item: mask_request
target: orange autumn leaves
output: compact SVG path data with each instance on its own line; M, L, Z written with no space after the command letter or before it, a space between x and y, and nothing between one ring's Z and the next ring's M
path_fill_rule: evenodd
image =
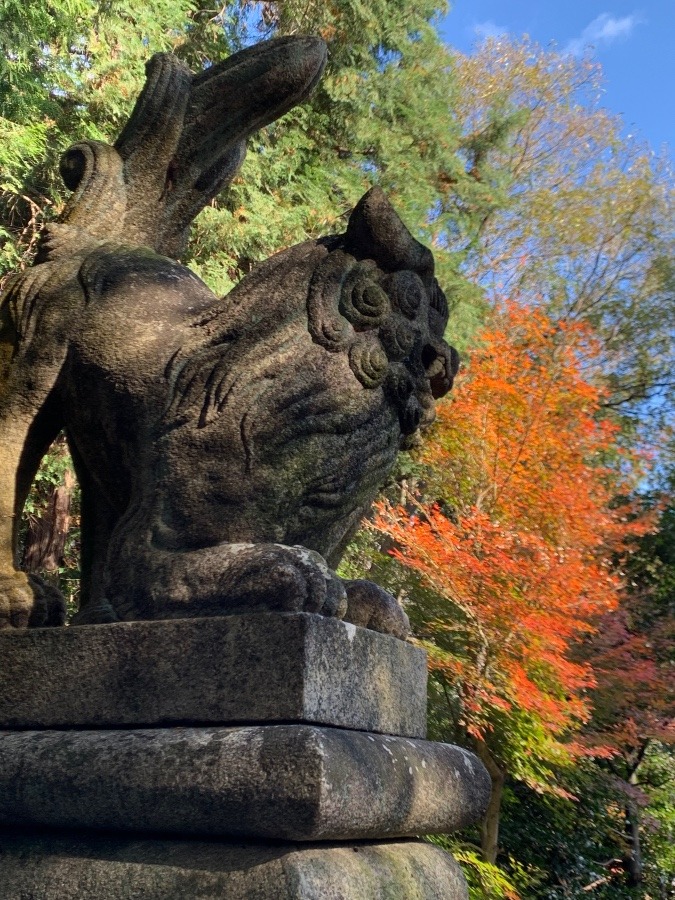
M396 547L391 554L416 572L438 602L415 601L417 632L429 650L431 670L459 695L461 725L477 738L485 739L497 713L524 712L541 726L550 739L562 735L589 716L586 692L595 682L589 664L571 659L570 644L593 631L595 622L617 606L621 583L612 564L627 538L647 527L627 517L626 508L612 509L612 498L625 487L620 480L630 477L635 461L618 455L615 428L599 415L601 395L588 376L597 347L585 327L555 324L542 312L507 302L495 314L449 400L439 405L437 423L426 441L423 458L429 469L424 498L411 497L405 506L380 505L373 527L387 534Z

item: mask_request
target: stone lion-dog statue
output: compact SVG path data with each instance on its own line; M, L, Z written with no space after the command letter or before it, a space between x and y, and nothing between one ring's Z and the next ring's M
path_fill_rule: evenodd
M58 592L16 568L18 520L41 459L60 430L65 428L82 494L81 605L75 624L219 615L263 610L304 611L337 617L403 638L408 631L407 617L390 595L370 582L341 580L334 571L346 546L390 472L402 443L434 416L434 400L450 390L458 356L443 340L449 308L434 276L433 254L411 236L379 188L371 189L353 210L345 233L303 243L262 262L222 300L178 261L193 218L236 174L244 158L247 137L306 98L323 71L327 48L318 38L294 37L262 42L194 75L172 54L156 54L147 65L147 82L115 146L88 140L70 147L60 163L63 180L73 194L59 222L45 227L34 266L10 278L0 304L0 627L62 625L66 609Z

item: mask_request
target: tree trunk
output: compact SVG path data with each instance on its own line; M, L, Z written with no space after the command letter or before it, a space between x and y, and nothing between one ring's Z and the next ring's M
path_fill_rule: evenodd
M628 876L629 884L633 886L639 886L643 879L643 869L640 838L640 812L638 804L635 800L628 798L625 805L625 828L631 850L624 856L624 868ZM629 776L628 781L631 786L637 785L639 769L644 759L649 741L646 741L639 751L632 770Z
M635 802L627 800L625 810L625 827L631 850L624 856L624 868L628 876L630 886L639 886L643 879L643 870L641 853L639 809Z
M486 744L478 740L477 747L477 754L487 769L492 781L492 791L485 817L481 825L481 853L484 861L496 865L498 850L500 815L501 803L505 778L505 773L501 770L492 756Z
M57 573L62 564L67 536L70 525L70 511L72 495L75 483L73 474L69 469L65 470L63 483L54 489L47 506L42 515L30 523L26 540L23 559L23 567L27 572L34 573L38 572Z

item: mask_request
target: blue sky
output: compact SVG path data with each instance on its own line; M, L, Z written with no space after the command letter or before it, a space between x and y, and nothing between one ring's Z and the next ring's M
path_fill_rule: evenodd
M650 0L640 3L625 0L500 0L454 0L450 13L441 23L441 35L451 45L466 53L484 36L505 33L517 36L527 34L545 48L554 42L559 50L580 55L588 45L593 45L592 56L602 65L605 79L605 93L601 105L623 117L626 133L634 134L647 141L656 152L667 145L672 160L675 149L675 0Z

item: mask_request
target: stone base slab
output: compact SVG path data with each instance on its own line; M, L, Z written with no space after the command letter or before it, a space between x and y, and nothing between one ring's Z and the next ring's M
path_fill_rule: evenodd
M435 846L416 841L327 845L252 844L149 839L133 841L107 836L0 833L0 882L3 900L192 900L467 900L467 890L462 874L452 857Z
M0 728L104 728L282 722L306 722L374 732L424 738L426 731L426 654L406 642L336 620L312 614L259 613L224 617L25 630L0 633Z
M490 779L483 765L469 752L452 745L306 725L279 725L232 728L185 728L115 731L25 731L0 733L0 824L249 837L305 841L385 838L451 832L481 818L490 795Z

